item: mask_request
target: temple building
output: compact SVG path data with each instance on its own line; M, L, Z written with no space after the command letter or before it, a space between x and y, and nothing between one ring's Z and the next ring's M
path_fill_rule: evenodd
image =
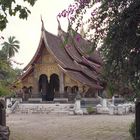
M29 93L31 98L39 97L47 101L53 101L54 98L67 98L73 101L77 93L80 93L82 97L94 97L98 91L102 88L99 81L99 76L101 71L102 63L101 57L100 57L98 52L95 50L89 53L85 53L85 50L91 46L90 42L82 38L82 36L73 30L69 30L69 32L64 32L61 28L59 24L58 29L58 35L55 35L45 30L44 26L42 21L42 27L39 45L34 56L28 64L23 70L24 72L19 79L22 86L22 90L27 94Z

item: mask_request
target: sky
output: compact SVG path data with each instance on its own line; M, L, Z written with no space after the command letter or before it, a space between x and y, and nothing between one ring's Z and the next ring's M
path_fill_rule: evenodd
M6 39L10 36L15 36L18 41L19 39L20 43L20 49L18 55L17 53L13 59L14 60L19 63L24 63L21 65L15 65L14 63L14 67L24 68L29 62L32 58L36 51L38 46L41 33L41 21L40 17L41 15L44 22L45 29L50 32L54 34L57 34L57 28L58 24L57 21L56 16L65 9L67 9L70 4L74 3L74 0L38 0L34 6L29 8L31 12L27 20L23 20L18 18L19 17L10 17L8 18L9 22L6 29L1 33L4 38ZM60 20L62 28L66 31L67 29L67 21L66 19L62 19Z

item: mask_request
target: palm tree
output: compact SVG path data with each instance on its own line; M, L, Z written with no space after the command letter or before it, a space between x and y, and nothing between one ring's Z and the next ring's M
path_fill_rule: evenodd
M10 58L16 55L14 54L17 53L20 47L19 45L19 41L15 39L15 36L11 36L9 37L7 43L6 40L3 44L2 42L2 50L7 56L7 58Z

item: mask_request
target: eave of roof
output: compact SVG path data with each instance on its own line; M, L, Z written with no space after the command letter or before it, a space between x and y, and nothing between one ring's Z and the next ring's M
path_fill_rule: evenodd
M88 78L86 75L86 77L82 74L76 71L75 71L64 69L59 65L58 65L61 70L66 74L67 74L74 80L78 81L83 84L86 85L87 85L93 88L97 89L101 89L104 88L99 85L94 81L93 82L93 78L91 82L91 78Z
M87 59L91 57L89 55L83 58L81 50L79 49L79 45L76 49L75 47L71 48L67 48L64 46L63 45L63 41L61 37L59 36L54 35L48 32L43 28L42 27L42 31L39 44L36 52L33 58L32 59L24 69L26 71L22 76L20 79L23 79L30 74L33 70L33 65L38 59L42 50L42 48L45 44L45 46L49 52L55 59L58 63L63 69L65 73L69 74L72 78L82 83L98 89L99 89L103 88L101 86L97 84L98 82L98 74L100 67L100 63L101 62L97 63L94 61L93 61L94 56L91 61L90 59ZM91 71L86 65L93 67L94 71ZM64 31L63 34L67 35ZM43 46L42 43L45 43Z

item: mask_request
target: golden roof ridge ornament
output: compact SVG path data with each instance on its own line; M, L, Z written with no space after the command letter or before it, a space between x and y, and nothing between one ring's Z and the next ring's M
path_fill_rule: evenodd
M58 18L57 16L58 28L58 35L59 35L63 34L62 33L61 34L62 30L59 19Z
M58 29L61 29L61 27L59 19L57 18L58 25Z
M58 35L64 43L65 39L64 35L65 37L64 33L65 34L61 27L60 21L59 20L57 16L58 28Z
M44 31L45 30L44 26L44 22L42 18L42 15L40 16L42 24L41 31Z

